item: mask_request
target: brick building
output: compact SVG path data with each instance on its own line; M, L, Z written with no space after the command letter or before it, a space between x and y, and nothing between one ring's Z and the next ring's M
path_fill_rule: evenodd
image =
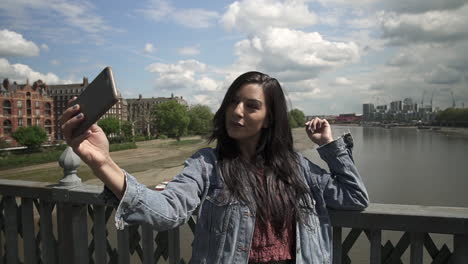
M152 123L151 117L151 113L153 106L170 100L174 100L180 104L188 106L187 102L182 96L178 97L171 94L171 97L143 98L139 94L139 98L133 99L126 99L127 103L128 111L128 121L132 123L134 130L134 134L141 135L151 136L157 133L156 129Z
M36 125L44 128L48 135L48 143L54 142L54 130L53 128L55 123L54 114L53 100L48 93L48 86L40 80L36 81L31 86L28 79L25 84L10 83L9 79L4 79L0 87L0 137L13 146L17 146L17 142L12 137L13 132L20 127Z
M66 109L68 101L74 96L78 96L88 87L89 83L87 78L83 78L83 83L67 84L49 85L49 92L50 96L54 99L54 107L55 111L54 114L56 118L55 123L56 139L63 139L63 137L58 120ZM124 100L120 94L118 95L119 101L101 118L112 117L117 119L120 121L126 121L128 117L127 116L127 105L125 99Z

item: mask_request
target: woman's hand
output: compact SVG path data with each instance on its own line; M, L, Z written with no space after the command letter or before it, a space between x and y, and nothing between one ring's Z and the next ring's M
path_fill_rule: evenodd
M312 141L316 144L320 146L328 143L333 141L333 139L330 125L326 119L315 118L305 123L305 127L307 134Z
M62 131L67 144L72 147L75 153L89 166L94 170L101 167L110 160L109 149L109 143L103 130L98 125L94 124L84 133L72 139L72 132L75 127L84 120L84 115L80 111L80 105L74 105L65 110L61 118ZM72 104L76 97L74 97L68 102Z

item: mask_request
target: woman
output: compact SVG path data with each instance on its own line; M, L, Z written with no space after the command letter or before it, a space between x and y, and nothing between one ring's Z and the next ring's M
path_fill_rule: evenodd
M83 118L78 104L66 110L62 118L62 129L67 142L105 185L104 195L113 199L118 205L115 218L117 228L123 229L126 224L150 223L158 230L170 229L185 223L193 213L198 215L193 246L191 263L331 263L331 226L326 208L360 210L368 206L368 194L351 158L351 152L342 138L333 141L330 125L327 121L316 118L306 123L306 131L310 139L319 146L319 155L329 164L331 175L293 150L293 140L288 121L286 100L280 85L277 80L259 72L248 72L238 77L229 88L214 118L214 128L211 138L218 143L215 149L207 148L200 150L186 161L183 171L160 192L152 191L136 181L134 177L121 169L111 158L108 151L108 142L102 130L95 124L86 133L76 138L71 138L71 131Z

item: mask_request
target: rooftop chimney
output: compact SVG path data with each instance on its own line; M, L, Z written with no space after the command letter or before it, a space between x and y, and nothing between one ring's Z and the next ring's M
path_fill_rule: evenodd
M88 86L88 78L87 77L83 77L83 86Z

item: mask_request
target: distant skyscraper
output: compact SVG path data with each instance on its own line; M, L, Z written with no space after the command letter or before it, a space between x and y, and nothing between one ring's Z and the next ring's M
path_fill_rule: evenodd
M364 121L368 121L371 120L372 115L375 111L375 109L374 104L370 103L366 103L368 104L363 104L363 117Z
M395 113L397 112L401 112L402 110L402 101L394 101L390 103L390 111Z

